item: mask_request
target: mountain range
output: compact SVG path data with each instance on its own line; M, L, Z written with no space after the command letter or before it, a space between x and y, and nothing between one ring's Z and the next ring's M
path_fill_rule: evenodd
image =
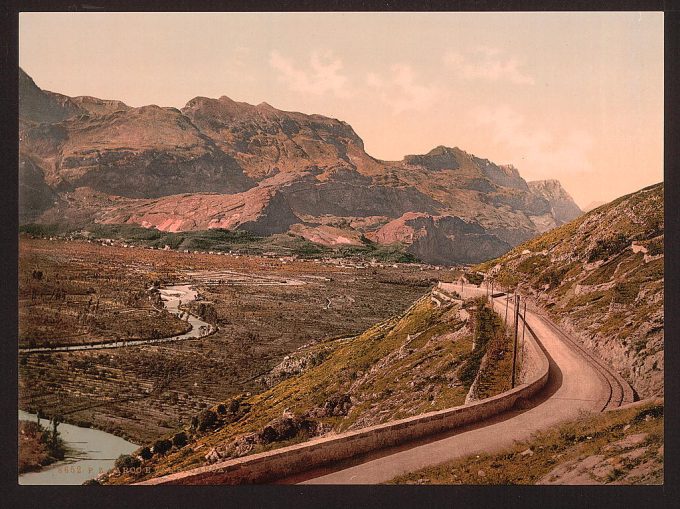
M474 263L501 255L516 245L579 216L582 212L557 180L526 182L512 165L499 165L456 148L437 146L425 154L405 156L401 161L382 161L367 154L362 140L348 123L333 118L278 110L266 103L252 105L222 97L218 99L195 97L181 109L151 105L135 108L118 101L85 96L71 97L41 89L20 69L19 85L20 145L20 223L58 224L81 228L90 224L131 224L172 232L215 229L243 230L262 236L285 233L328 246L361 245L365 243L396 244L423 261L439 264Z

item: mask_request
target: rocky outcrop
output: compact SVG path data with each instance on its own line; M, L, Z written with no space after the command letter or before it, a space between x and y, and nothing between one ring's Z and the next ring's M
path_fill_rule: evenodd
M116 208L101 218L101 223L116 224L125 223L141 225L148 228L152 227L162 231L174 232L191 230L226 229L239 229L263 236L287 231L291 225L299 223L300 219L291 211L281 193L271 188L259 187L234 195L212 194L188 194L168 196L158 200L136 201L129 205Z
M72 98L72 101L87 113L101 115L113 113L119 111L124 111L132 108L121 101L115 100L109 100L101 99L89 96L78 96Z
M145 106L102 115L83 114L52 126L38 125L26 126L22 132L22 151L38 156L50 183L65 189L84 187L109 194L135 198L159 197L186 192L209 192L233 193L244 191L255 184L243 172L234 159L225 154L176 109Z
M43 212L54 206L58 199L57 193L45 182L45 177L43 171L29 158L22 155L19 160L19 205L20 215L19 220L23 223L35 221L39 216Z
M533 181L528 183L529 188L533 194L546 200L550 205L550 211L555 220L557 225L565 223L583 214L583 212L557 180L552 179L548 180Z
M264 102L256 106L234 101L225 96L218 99L199 97L190 100L182 111L193 123L240 163L248 175L258 180L278 171L295 171L312 164L319 166L331 166L339 163L352 166L351 156L355 155L363 159L367 157L363 149L363 142L347 123L318 115L308 115L278 110Z
M390 222L369 237L377 242L386 244L401 243L408 245L408 252L427 262L437 264L444 264L453 261L457 263L474 263L487 259L490 253L503 254L511 246L494 235L489 234L477 223L473 221L467 221L455 216L433 216L425 214L408 213L395 220Z
M41 90L35 83L31 77L20 68L18 88L19 93L20 115L21 119L37 122L58 122L79 114L84 112L71 98L63 95Z

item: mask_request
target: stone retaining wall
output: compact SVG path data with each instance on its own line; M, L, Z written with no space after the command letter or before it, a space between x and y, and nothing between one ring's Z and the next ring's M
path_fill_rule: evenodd
M532 373L528 373L525 383L509 391L471 404L428 413L361 429L311 440L307 442L172 474L138 483L144 485L177 484L224 484L261 483L307 471L313 468L332 463L372 451L389 447L477 422L511 409L518 400L528 399L542 389L548 379L549 362L533 331L527 326L527 357L531 358Z

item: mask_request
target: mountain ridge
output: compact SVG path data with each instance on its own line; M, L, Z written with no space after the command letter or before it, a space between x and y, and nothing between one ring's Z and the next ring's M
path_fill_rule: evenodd
M404 249L425 261L450 264L481 261L579 215L580 211L567 192L550 195L532 190L513 165L498 165L457 148L438 146L427 153L407 155L400 161L379 161L365 152L363 140L348 123L334 118L279 110L264 102L255 106L223 96L217 99L196 96L181 109L151 105L133 108L122 102L83 96L73 98L41 90L27 74L20 70L20 203L22 223L51 221L109 223L117 221L157 228L210 228L226 226L264 235L287 228L312 238L327 236L341 224L342 239L372 238L382 243L398 238L414 238ZM415 219L408 214L420 214L418 236L410 235ZM278 222L269 217L276 209L285 216ZM471 245L483 238L483 249ZM471 229L484 237L469 237ZM181 197L187 193L195 196L189 200Z

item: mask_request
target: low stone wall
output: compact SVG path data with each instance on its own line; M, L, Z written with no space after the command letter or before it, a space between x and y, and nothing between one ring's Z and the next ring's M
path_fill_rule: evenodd
M428 413L354 431L314 439L307 442L244 457L225 461L145 481L137 484L148 485L173 484L222 484L263 483L356 456L364 453L389 447L477 422L511 409L519 399L528 399L539 391L548 380L549 362L533 331L527 326L527 352L531 358L532 372L527 378L527 382L509 391L471 404Z

